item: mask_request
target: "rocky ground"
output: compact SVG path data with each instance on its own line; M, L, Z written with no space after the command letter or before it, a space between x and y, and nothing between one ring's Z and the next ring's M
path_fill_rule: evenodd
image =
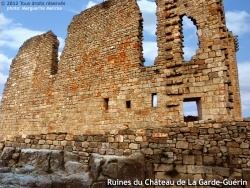
M107 187L107 179L136 179L134 178L143 179L146 170L143 156L138 153L128 157L120 156L105 156L97 154L92 154L89 158L89 164L83 164L79 162L79 156L71 152L65 152L57 150L35 149L23 149L19 151L11 147L5 147L1 155L0 180L0 188L29 188L33 187L46 188L88 188L98 188Z

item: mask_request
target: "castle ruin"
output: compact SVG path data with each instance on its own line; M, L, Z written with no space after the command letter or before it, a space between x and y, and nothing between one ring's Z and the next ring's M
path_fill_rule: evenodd
M142 45L142 16L136 1L128 0L121 2L117 0L110 0L89 9L75 16L68 28L68 34L65 47L59 61L58 56L58 41L55 35L50 31L42 35L34 37L25 42L12 62L9 79L6 84L2 101L1 114L2 118L1 127L2 133L1 138L23 134L36 134L53 132L86 133L104 133L113 129L118 130L126 126L132 129L164 126L184 122L183 103L189 101L197 102L198 116L194 120L200 121L213 120L233 120L241 117L241 111L238 76L237 65L235 56L236 48L235 36L226 29L224 11L221 0L208 1L178 1L174 0L156 1L158 22L157 31L158 57L156 57L154 66L148 67L143 66ZM192 19L198 29L199 49L189 62L183 60L183 46L182 19L184 15ZM153 100L157 100L157 106L152 105Z
M155 166L149 169L154 173L149 177L158 178L168 177L195 178L203 176L210 178L242 178L250 182L250 154L249 150L250 138L250 122L242 119L236 56L238 46L236 38L226 27L224 8L221 0L156 0L157 8L157 36L158 54L152 67L144 66L144 60L142 52L142 41L143 19L136 0L109 0L93 7L75 16L69 26L64 49L59 60L58 55L58 38L50 31L44 34L33 37L25 42L13 60L3 96L1 110L1 130L0 137L2 141L0 148L12 147L59 150L77 153L80 157L79 163L89 164L89 154L96 153L107 155L126 156L140 151ZM199 48L190 61L184 61L183 56L183 43L182 20L185 15L196 24L199 43ZM183 117L183 103L191 101L196 102L198 117ZM126 177L126 174L114 176L114 178ZM141 175L142 179L150 175ZM145 167L144 171L151 171Z

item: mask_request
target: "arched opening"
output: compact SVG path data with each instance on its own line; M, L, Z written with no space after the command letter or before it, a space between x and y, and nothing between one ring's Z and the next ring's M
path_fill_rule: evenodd
M143 48L143 55L145 60L144 65L145 66L150 66L154 65L155 58L156 58L158 54L157 39L156 33L157 23L157 18L156 14L157 8L155 0L138 0L137 2L140 8L141 14L142 12L143 22L143 42L142 40Z
M182 34L183 38L182 42L183 52L183 59L186 61L190 61L193 55L194 56L196 54L196 50L199 49L199 42L197 32L197 28L195 20L189 18L185 15L181 17L182 21Z

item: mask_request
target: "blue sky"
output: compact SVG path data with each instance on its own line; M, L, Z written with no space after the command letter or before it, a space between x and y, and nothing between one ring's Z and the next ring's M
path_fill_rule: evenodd
M25 40L35 35L41 34L51 29L58 37L60 42L59 54L62 51L67 32L67 28L73 16L90 7L104 1L102 0L63 0L66 5L60 6L62 10L39 11L11 10L12 9L22 8L21 4L11 7L5 4L4 6L0 6L0 98L1 100L4 85L8 76L9 68L12 60L17 53L19 48ZM227 26L229 30L233 31L234 35L238 35L240 49L237 53L237 57L239 73L243 115L245 117L250 117L250 86L249 82L250 78L250 55L249 51L250 45L250 1L246 0L242 1L228 0L224 0L224 5L226 13ZM153 0L137 0L143 14L144 20L144 39L143 43L144 49L144 56L146 60L145 64L148 65L152 64L157 53L155 30L156 28L156 15L155 17L156 6ZM184 20L185 39L184 57L187 59L191 57L195 50L195 30L192 24L189 20ZM40 0L39 2L47 2L47 0ZM32 2L32 0L25 0L25 2ZM1 4L5 0L0 0ZM52 0L53 3L56 0Z

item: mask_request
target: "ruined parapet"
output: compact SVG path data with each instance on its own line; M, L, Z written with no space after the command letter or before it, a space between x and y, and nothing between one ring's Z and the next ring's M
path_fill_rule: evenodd
M86 10L75 16L72 20L68 28L68 35L66 39L66 44L63 52L62 53L59 67L59 71L64 74L71 70L71 72L82 75L85 79L89 79L94 75L97 83L101 81L101 77L105 76L107 80L109 76L114 77L114 73L119 74L125 74L141 64L141 59L142 54L141 50L142 46L141 36L142 29L140 23L142 19L139 8L135 0L127 0L123 1L115 0L110 0ZM95 80L91 80L92 83Z
M56 72L58 63L57 54L59 42L54 34L50 30L48 33L33 37L25 42L20 48L18 53L12 62L9 77L7 81L3 95L1 110L2 121L1 126L2 131L0 136L2 139L2 135L7 136L15 135L21 133L26 130L28 130L35 125L39 118L39 115L44 109L46 97L45 92L52 87L50 75Z
M197 103L198 113L198 119L214 119L241 118L241 110L238 77L237 73L235 37L227 29L225 25L225 14L221 0L213 1L207 1L199 0L195 1L175 0L168 0L165 2L157 1L158 7L158 31L159 61L156 61L157 64L166 66L167 78L167 94L169 97L169 104L167 104L172 110L180 112L182 108L182 103L188 101L193 101ZM197 28L197 32L199 43L199 48L190 61L184 61L183 54L183 44L182 23L183 15L191 19Z

